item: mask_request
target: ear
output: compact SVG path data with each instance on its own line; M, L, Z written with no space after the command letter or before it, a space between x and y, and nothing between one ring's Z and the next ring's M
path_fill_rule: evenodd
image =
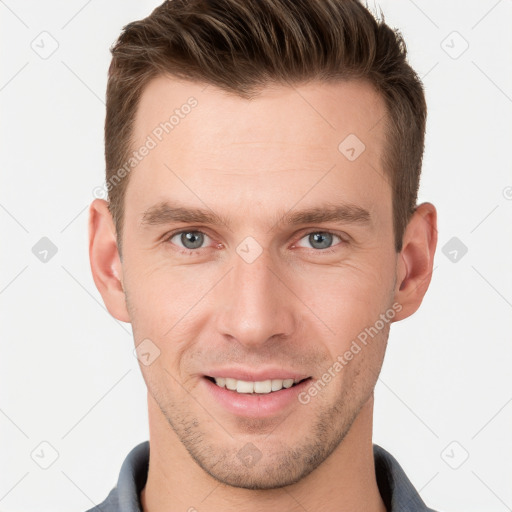
M92 274L96 286L102 297L106 307L112 316L121 321L130 323L130 319L127 309L122 281L123 277L122 266L118 250L114 223L106 201L101 199L94 199L89 208L89 256Z
M394 321L402 320L413 314L419 307L427 290L431 280L434 256L437 243L437 213L435 207L430 203L422 203L415 210L406 228L403 239L402 249L398 256L397 269L397 286L395 290L395 301L403 307L395 316Z

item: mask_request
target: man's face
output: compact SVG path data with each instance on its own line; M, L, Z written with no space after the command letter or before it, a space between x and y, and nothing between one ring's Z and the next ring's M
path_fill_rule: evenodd
M133 150L143 145L156 128L193 96L198 105L180 110L179 122L156 145L131 173L125 199L123 243L123 283L136 345L148 339L153 363L140 365L151 398L157 405L171 437L181 442L200 466L218 480L231 485L250 488L272 488L296 482L320 465L342 441L362 408L369 403L383 360L390 322L377 322L393 308L397 258L394 248L391 189L382 169L385 104L369 85L355 82L267 88L251 102L203 85L159 77L145 88L136 116ZM178 220L159 206L165 202L172 208L199 209L223 222L206 223L206 219ZM239 393L219 386L212 381L217 376L244 392L252 386L236 381L258 381L256 392L281 387L280 380L309 380L269 393ZM302 210L331 211L342 206L338 219L300 218ZM315 393L309 390L330 369L331 379ZM344 356L355 340L361 349L349 360ZM357 341L361 332L367 332L367 344Z

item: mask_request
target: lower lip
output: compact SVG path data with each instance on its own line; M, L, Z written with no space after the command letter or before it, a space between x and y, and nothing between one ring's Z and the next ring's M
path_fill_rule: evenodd
M258 418L271 416L281 411L294 403L299 405L298 394L311 382L310 378L289 388L284 388L280 390L266 394L243 394L220 387L205 377L201 378L208 391L213 397L223 408L232 413L240 416Z

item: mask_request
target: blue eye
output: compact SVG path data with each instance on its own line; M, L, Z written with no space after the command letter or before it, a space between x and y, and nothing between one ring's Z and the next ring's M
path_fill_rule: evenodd
M305 235L301 240L306 239L311 246L311 248L321 250L330 249L332 246L333 238L338 238L342 243L343 241L341 237L333 233L324 231L314 231Z
M200 249L206 248L206 244L211 241L210 237L202 231L188 229L169 234L166 238L166 242L169 242L177 247L182 254L191 255L198 253ZM306 240L310 247L304 247L315 250L319 253L324 252L334 252L336 245L347 243L340 236L334 233L326 231L321 231L317 230L305 234L299 241ZM339 242L334 244L336 238ZM302 245L296 244L296 246L303 247Z
M193 251L200 248L204 244L205 238L209 238L206 234L200 231L189 230L187 231L183 231L173 234L167 240L188 251ZM180 242L178 243L172 240L175 238Z

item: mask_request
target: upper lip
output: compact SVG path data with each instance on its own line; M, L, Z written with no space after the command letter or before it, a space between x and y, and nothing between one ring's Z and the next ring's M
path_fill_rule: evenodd
M301 380L310 377L308 375L294 371L283 370L282 368L273 368L255 370L240 368L218 368L205 373L205 376L216 378L214 377L232 378L237 380L250 381L261 381L277 379L284 380L288 379Z

